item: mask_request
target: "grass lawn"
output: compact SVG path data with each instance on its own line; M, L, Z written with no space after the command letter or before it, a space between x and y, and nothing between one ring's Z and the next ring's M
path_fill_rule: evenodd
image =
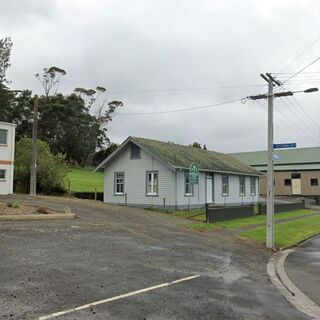
M316 216L308 217L298 220L275 225L275 241L276 247L283 247L297 244L299 242L307 238L320 232L320 215ZM250 230L246 232L241 233L239 236L243 238L247 238L262 242L266 242L266 230L265 226Z
M103 192L103 177L104 177L103 173L97 172L93 172L93 168L69 168L69 170L66 181L66 188L68 188L68 181L70 181L70 191L77 192L94 192L96 187L97 192Z
M205 209L203 208L198 210L200 215L198 215L198 211L197 209L188 211L189 210L180 210L174 211L170 214L172 214L179 217L191 218L191 219L199 221L204 221L206 220Z
M211 223L201 223L187 226L188 228L195 229L202 231L215 229L222 228L232 229L250 226L252 225L261 224L266 222L266 215L254 215L256 216L246 218L242 218L231 220L222 221ZM300 209L302 210L297 210L280 213L275 214L275 221L297 217L313 213L314 211L307 209ZM190 216L191 215L195 214L194 211L186 211L186 213L183 212L185 211L181 211L181 216L187 216L187 212ZM197 217L191 219L199 218L197 220L205 221L205 214ZM178 211L173 213L175 214L180 212Z

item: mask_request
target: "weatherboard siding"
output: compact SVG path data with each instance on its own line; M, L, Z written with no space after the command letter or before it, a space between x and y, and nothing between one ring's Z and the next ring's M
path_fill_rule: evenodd
M168 169L165 165L155 158L151 156L143 150L141 150L141 159L130 159L130 145L127 145L107 166L105 170L104 181L104 202L115 204L125 204L125 195L114 195L114 176L115 172L124 172L125 177L124 186L124 191L127 195L127 204L130 205L146 207L158 206L163 206L164 198L167 206L175 207L175 179L174 172ZM158 171L158 196L146 196L146 171Z
M215 196L214 203L220 205L235 205L244 204L257 203L259 200L259 182L257 178L255 178L256 189L256 193L253 197L250 193L250 177L246 176L245 179L245 191L246 191L244 196L240 196L239 175L229 175L229 193L226 197L222 195L222 174L215 174L214 192Z

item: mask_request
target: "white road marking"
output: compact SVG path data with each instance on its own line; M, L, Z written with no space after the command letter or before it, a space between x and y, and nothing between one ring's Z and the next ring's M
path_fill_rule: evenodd
M200 277L200 275L196 275L192 276L161 284L142 289L127 293L113 297L102 300L101 300L73 308L65 310L48 315L40 317L39 320L46 320L56 318L56 317L71 313L77 311L85 309L102 304L129 297L150 291L161 288L170 286L176 284L194 279Z

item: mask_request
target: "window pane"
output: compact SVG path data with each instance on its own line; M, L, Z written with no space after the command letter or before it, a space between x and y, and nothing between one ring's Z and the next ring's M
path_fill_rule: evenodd
M7 144L7 130L1 129L0 130L0 144Z
M0 170L0 179L5 179L6 177L6 170Z

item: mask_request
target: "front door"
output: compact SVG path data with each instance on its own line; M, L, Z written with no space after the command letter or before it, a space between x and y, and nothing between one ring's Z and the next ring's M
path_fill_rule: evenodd
M301 179L292 179L292 195L301 195Z
M213 201L213 181L212 176L207 175L206 178L206 203L212 203Z

